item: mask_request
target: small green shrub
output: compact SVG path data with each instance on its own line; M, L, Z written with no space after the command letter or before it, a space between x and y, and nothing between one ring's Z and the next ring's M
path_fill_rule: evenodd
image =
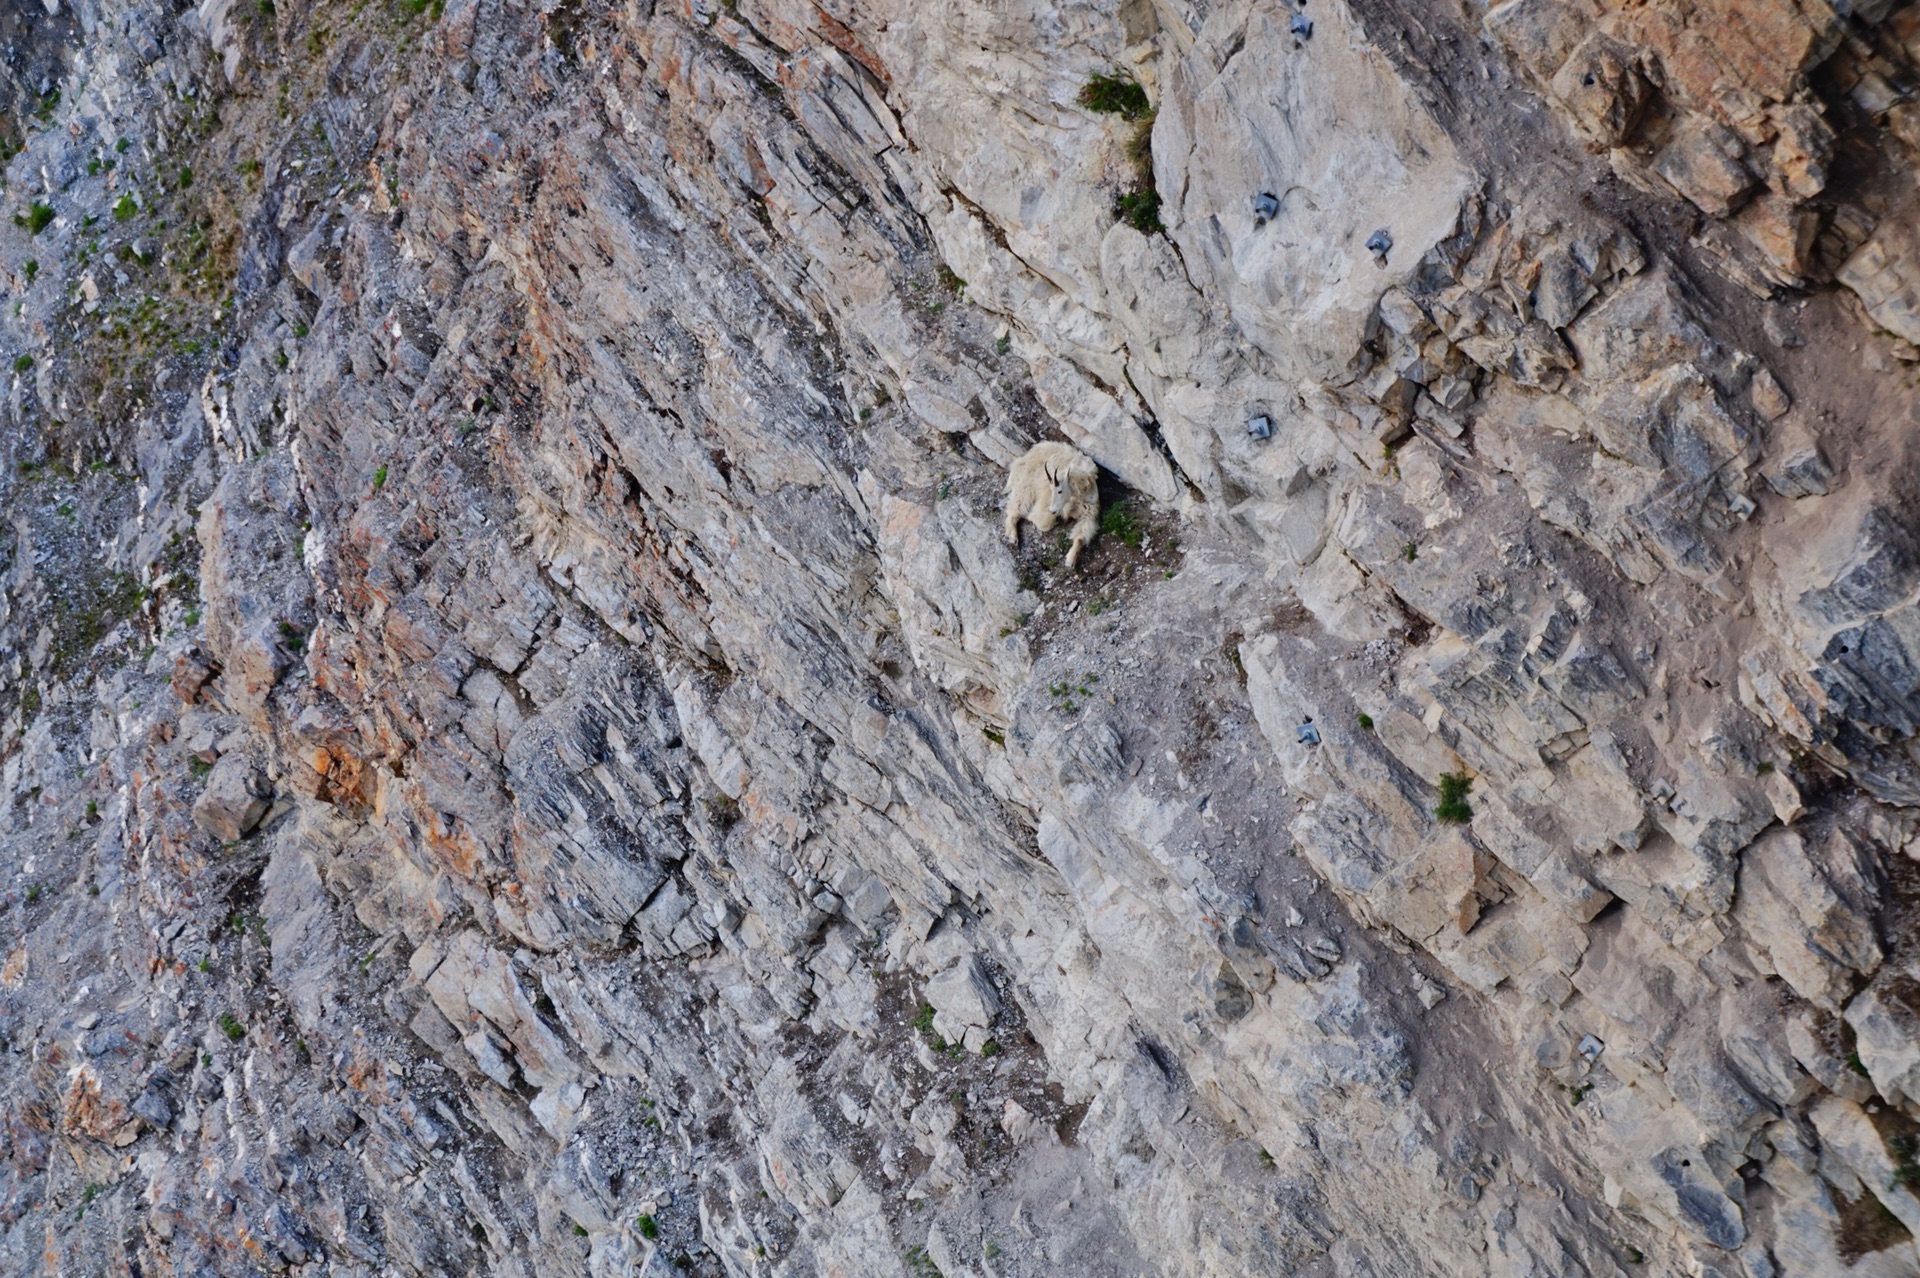
M14 372L23 373L31 369L34 365L34 358L29 354L21 354L13 363Z
M15 225L29 230L31 234L37 236L51 224L55 217L55 212L50 206L42 202L35 202L30 207L27 213L16 215L14 219Z
M1141 120L1152 114L1152 108L1144 88L1131 78L1115 75L1096 74L1090 78L1077 95L1078 104L1092 111L1105 114L1117 114L1128 120Z
M26 894L26 899L28 903L33 903L38 901L43 892L43 888L41 884L35 883L36 884L30 885Z
M122 196L114 205L112 211L114 219L119 222L125 222L130 220L138 214L140 210L137 202L131 194Z
M1114 210L1116 218L1127 223L1143 234L1152 234L1165 230L1159 216L1160 198L1155 190L1141 189L1121 193L1115 197Z
M190 188L194 181L194 173L190 166L182 166L178 172L178 186L182 189Z
M1464 773L1446 773L1439 778L1440 803L1435 810L1434 816L1444 823L1462 825L1469 823L1474 813L1466 799L1472 788L1472 780Z
M1364 712L1360 712L1357 717L1358 724L1361 729L1371 731L1374 726L1374 721L1370 715Z
M636 1219L636 1228L642 1237L650 1241L657 1239L660 1232L659 1224L651 1214L643 1214Z
M231 1041L237 1042L243 1039L247 1032L245 1026L230 1013L224 1012L219 1016L218 1027Z
M376 493L383 488L388 476L388 465L382 464L376 471L373 477L373 488Z
M35 259L29 259L23 264L22 273L29 284L33 283L39 271L39 262Z
M995 1039L989 1039L981 1046L980 1055L984 1058L990 1058L998 1055L1002 1049Z

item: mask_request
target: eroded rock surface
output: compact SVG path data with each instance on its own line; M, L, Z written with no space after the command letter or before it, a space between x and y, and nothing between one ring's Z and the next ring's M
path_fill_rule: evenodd
M0 854L0 1270L11 1273L662 1275L1920 1274L1920 455L1916 454L1920 5L1668 0L1637 4L1230 0L224 3L49 2L8 11L5 313L0 772L10 807ZM1069 440L1103 466L1104 532L1074 573L1048 538L1000 539L1005 468L1039 439ZM1137 81L1151 110L1089 110L1095 76Z

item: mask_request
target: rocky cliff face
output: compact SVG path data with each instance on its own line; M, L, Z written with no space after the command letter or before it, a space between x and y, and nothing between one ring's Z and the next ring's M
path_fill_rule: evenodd
M1915 346L1920 340L1920 6L1743 0L1410 4L1397 0L626 0L212 0L180 10L120 0L10 0L5 10L4 416L0 908L0 1268L9 1273L661 1275L1895 1275L1920 1269L1920 518ZM1071 440L1103 466L1104 534L1073 572L1050 536L1000 539L1006 466L1041 438Z

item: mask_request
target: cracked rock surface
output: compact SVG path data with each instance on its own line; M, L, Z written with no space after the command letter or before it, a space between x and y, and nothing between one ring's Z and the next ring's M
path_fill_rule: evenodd
M1278 0L202 0L3 0L0 71L0 512L0 1273L231 1275L1219 1276L1920 1275L1920 4L1775 0L1327 0L1310 11ZM1101 464L1102 534L1072 571L1052 535L1001 535L1006 468L1042 439L1069 441Z

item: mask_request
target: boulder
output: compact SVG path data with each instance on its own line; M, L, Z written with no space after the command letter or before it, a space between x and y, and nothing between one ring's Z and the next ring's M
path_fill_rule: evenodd
M211 771L204 789L192 807L193 820L203 831L224 842L236 841L252 831L267 812L273 789L251 760L238 753L221 756Z

